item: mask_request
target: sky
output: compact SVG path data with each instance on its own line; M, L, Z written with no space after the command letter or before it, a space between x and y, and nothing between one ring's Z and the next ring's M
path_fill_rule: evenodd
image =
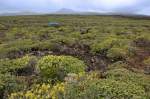
M64 8L71 9L77 11L91 11L102 12L106 12L125 13L141 14L150 15L150 0L0 0L0 12L20 11L45 12L53 12L59 10L59 9Z

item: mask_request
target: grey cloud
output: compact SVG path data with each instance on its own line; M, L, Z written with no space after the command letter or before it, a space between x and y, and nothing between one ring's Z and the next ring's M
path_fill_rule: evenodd
M111 1L107 0L0 0L0 11L5 11L14 10L19 11L26 10L30 10L39 11L48 12L60 9L61 8L68 8L76 10L82 10L86 11L87 10L100 11L110 12L133 13L139 13L140 11L145 14L149 14L150 12L148 9L149 6L150 8L150 0L110 0ZM120 2L120 4L117 3ZM133 4L132 2L133 1ZM130 3L131 2L131 5ZM118 4L115 4L116 3Z

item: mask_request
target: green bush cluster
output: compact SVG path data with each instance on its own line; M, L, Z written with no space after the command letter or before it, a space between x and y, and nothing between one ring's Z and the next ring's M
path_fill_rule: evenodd
M0 24L0 30L6 29L6 27L2 24Z
M135 38L137 41L140 40L150 41L150 34L148 33L143 33L139 35Z
M126 58L128 53L126 49L116 48L112 48L110 49L109 49L107 53L107 57L108 57L115 60L123 58Z
M16 59L1 59L0 62L0 79L1 77L0 82L0 97L7 97L7 95L13 92L15 92L26 89L26 88L28 84L25 80L22 80L25 78L19 77L18 70L22 70L21 74L22 73L23 73L26 68L30 68L31 69L35 67L32 67L33 63L32 62L36 60L36 58L32 56L24 56L24 57ZM32 70L29 72L33 72ZM27 75L26 73L25 75Z
M30 49L36 46L34 41L28 39L24 40L23 39L19 39L19 40L12 41L7 43L8 44L1 44L0 47L0 56L1 58L5 57L3 58L8 57L12 57L17 56L18 53L22 51L22 52L26 51L29 52L27 51L32 50Z
M21 40L23 39L17 39L19 40L8 42L10 43L5 44L1 44L0 47L0 56L1 58L10 57L14 57L18 55L19 54L31 53L35 51L42 51L46 50L51 51L49 50L53 49L53 45L55 44L51 43L52 42L48 40L46 41L41 42L39 41L33 41L29 39L25 39Z
M116 99L127 99L125 98L132 99L141 98L146 99L144 89L142 87L134 85L135 84L130 83L126 83L118 81L107 79L105 80L99 80L83 81L79 82L76 84L70 84L66 85L65 95L64 95L66 99L78 99L76 98L81 99L104 99L102 98L107 99L105 98L111 99L115 98Z
M67 81L63 83L57 84L52 87L49 86L51 85L46 85L44 84L35 88L34 87L30 90L23 92L13 93L11 94L9 99L13 99L36 98L41 98L61 99L107 99L105 98L112 99L127 99L125 98L132 99L148 99L146 96L146 94L143 87L141 86L137 86L136 84L129 82L117 81L113 79L103 79L97 78L96 73L91 73L90 75L88 74L72 76L73 78L71 79L76 81L74 82L67 82Z
M19 80L16 76L12 75L11 76L8 72L7 74L0 74L0 79L1 77L0 82L0 96L2 99L5 98L3 99L7 98L10 93L17 92L25 89L28 87L25 85L28 85L24 82Z
M145 59L144 58L143 62L145 66L144 73L146 74L150 74L150 57L149 57Z
M106 72L106 78L108 79L112 79L118 81L122 81L126 83L131 83L137 85L135 86L140 86L144 88L144 90L147 95L147 97L149 97L150 89L150 80L149 76L143 74L137 73L132 72L126 69L122 68L118 69L120 68L115 68L117 69L113 69Z
M112 47L113 45L117 40L116 38L109 38L101 42L95 43L91 46L91 49L93 53L100 53L98 52L102 53L106 51Z
M119 37L115 36L110 36L108 37L102 41L100 42L94 42L93 46L92 44L91 47L91 51L96 54L97 53L103 54L107 57L113 60L124 59L133 55L134 55L134 47L131 46L131 41L128 39L120 39Z
M28 66L29 62L35 57L25 56L24 57L16 59L0 59L0 73L14 72L18 69L24 68Z
M67 74L68 73L77 73L77 74L81 72L85 72L84 71L86 67L86 66L83 61L80 60L76 58L69 56L59 56L49 55L51 56L47 56L43 57L40 61L39 59L38 65L38 69L39 67L40 72L43 76L44 77L52 79L61 80L65 79L64 78Z
M141 47L144 49L149 50L150 50L149 45L150 47L150 34L148 33L141 33L141 34L137 36L134 38L134 43L135 41L136 46Z

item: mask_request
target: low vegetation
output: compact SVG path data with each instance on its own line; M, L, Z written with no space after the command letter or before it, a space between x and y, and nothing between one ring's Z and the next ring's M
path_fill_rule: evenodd
M116 16L94 16L66 15L40 15L38 16L11 16L0 17L0 88L0 99L150 99L150 31L150 22L149 18L128 17ZM48 22L60 23L61 25L57 27L50 26Z

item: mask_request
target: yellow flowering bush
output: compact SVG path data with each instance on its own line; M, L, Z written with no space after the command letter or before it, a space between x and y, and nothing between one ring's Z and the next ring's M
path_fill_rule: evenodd
M43 57L40 61L39 59L38 66L39 70L43 77L50 79L61 80L65 79L64 78L67 74L68 73L77 73L77 74L81 72L85 72L84 71L86 67L86 66L83 61L80 60L71 56L58 56L51 55Z
M50 96L51 86L48 84L43 84L41 85L37 85L32 88L32 89L25 92L12 93L9 98L10 99L48 99L52 96Z
M51 85L47 84L37 85L32 88L32 89L25 92L12 93L9 97L9 99L61 99L63 97L64 93L64 83L59 83L54 86L52 88Z
M55 85L52 89L50 94L51 98L52 99L63 99L64 95L64 91L65 85L64 83L60 83L60 84Z

